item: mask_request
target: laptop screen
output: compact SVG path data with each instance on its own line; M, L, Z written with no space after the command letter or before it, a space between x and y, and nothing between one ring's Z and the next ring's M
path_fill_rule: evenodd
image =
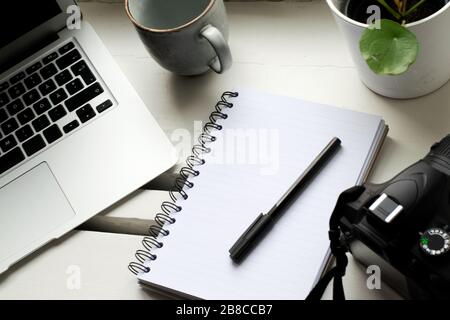
M9 1L2 1L0 13L0 48L4 47L18 38L62 12L59 5L56 0L25 1L7 0Z

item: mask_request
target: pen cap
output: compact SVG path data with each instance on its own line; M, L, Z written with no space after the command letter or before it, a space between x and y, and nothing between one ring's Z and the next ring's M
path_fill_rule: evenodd
M230 249L229 251L231 259L235 261L239 261L246 254L250 248L252 248L256 240L258 240L265 232L271 224L273 220L271 216L265 215L261 213L236 242Z

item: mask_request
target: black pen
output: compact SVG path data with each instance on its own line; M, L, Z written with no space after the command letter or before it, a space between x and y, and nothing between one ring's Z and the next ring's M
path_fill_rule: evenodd
M297 193L315 176L321 168L330 158L335 152L341 144L341 139L334 137L328 144L307 168L289 189L273 207L265 214L261 213L256 219L239 238L230 249L229 252L231 259L238 263L254 246L261 238L262 235L269 230L276 220L292 203L296 198Z

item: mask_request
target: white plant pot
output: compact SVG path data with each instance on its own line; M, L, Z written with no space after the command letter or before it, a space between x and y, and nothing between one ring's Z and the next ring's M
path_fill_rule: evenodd
M430 93L438 89L450 80L450 3L448 3L440 10L434 14L422 20L412 23L406 25L407 28L415 34L418 39L420 46L420 50L417 60L409 69L406 73L395 76L383 76L375 74L369 67L361 55L359 48L359 43L361 36L367 25L353 20L348 17L341 11L347 0L326 0L334 15L336 20L348 43L349 48L362 80L367 87L377 93L387 97L403 99L419 97Z

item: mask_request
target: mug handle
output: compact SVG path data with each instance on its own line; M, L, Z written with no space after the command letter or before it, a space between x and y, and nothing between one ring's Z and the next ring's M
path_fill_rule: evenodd
M209 65L211 69L220 74L224 72L230 68L232 64L232 56L230 48L227 42L220 31L215 27L211 25L207 25L200 32L201 36L205 38L211 45L215 51L217 56L211 61Z

